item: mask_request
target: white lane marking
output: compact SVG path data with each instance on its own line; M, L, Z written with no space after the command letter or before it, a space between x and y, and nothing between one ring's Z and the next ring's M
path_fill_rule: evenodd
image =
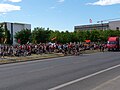
M93 90L97 90L104 86L109 84L120 78L120 76L117 76L117 77L110 80L92 89Z
M64 87L78 82L83 80L94 76L102 73L116 68L119 67L120 67L120 64L115 66L102 70L97 72L86 76L72 81L62 84L52 88L48 89L49 90L56 90Z

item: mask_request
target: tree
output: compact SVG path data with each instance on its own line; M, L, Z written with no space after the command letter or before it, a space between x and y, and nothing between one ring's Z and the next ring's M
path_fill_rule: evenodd
M49 38L51 42L56 42L61 43L61 38L62 40L61 36L61 33L57 30L52 32L51 33ZM56 38L53 40L51 39Z
M84 42L86 39L86 32L84 31L77 31L76 34L78 41L79 42ZM75 33L75 32L74 31L74 33Z
M60 32L59 30L54 31L49 29L48 27L47 29L40 27L41 28L37 27L36 29L35 27L33 31L28 34L25 33L29 32L27 30L23 30L19 32L17 32L15 36L17 42L18 38L19 39L21 44L24 44L28 42L26 41L31 41L32 43L36 43L36 44L40 43L53 42L63 43L76 42L83 42L87 39L89 39L93 42L99 42L97 41L101 42L99 41L103 42L106 42L108 37L111 36L120 36L120 31L118 30L104 30L106 31L100 30L96 30L88 31L90 30L86 31L87 30L83 31L85 30L79 31L81 30L72 32L67 31L63 32L65 31ZM2 35L2 34L0 35L1 37Z
M25 44L29 41L31 41L31 37L30 39L31 35L31 30L25 29L22 30L18 32L17 31L14 37L17 43L19 39L21 41L18 43L22 44Z
M3 35L4 30L1 26L0 28L0 43L3 43L3 41L4 33Z
M10 31L8 30L4 30L4 44L11 44L10 39Z
M31 35L32 39L32 42L35 43L45 43L50 41L50 36L53 31L51 29L50 31L48 27L46 31L45 28L40 27L42 28L36 27L38 28L34 28L34 30L32 32L32 37Z
M92 29L90 38L92 42L97 42L100 36L100 34L98 30L93 30Z
M10 44L10 34L9 30L5 29L1 27L0 28L0 43L5 44Z

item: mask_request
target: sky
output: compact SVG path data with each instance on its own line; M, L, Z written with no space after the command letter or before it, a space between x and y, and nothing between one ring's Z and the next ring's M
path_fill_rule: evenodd
M111 19L115 20L120 18L120 0L0 0L0 22L11 22L26 23L31 24L32 28L32 30L37 27L49 28L52 30L66 31L67 30L71 32L74 31L74 26L80 25L91 24L95 24L99 21L106 20L106 21L110 21Z

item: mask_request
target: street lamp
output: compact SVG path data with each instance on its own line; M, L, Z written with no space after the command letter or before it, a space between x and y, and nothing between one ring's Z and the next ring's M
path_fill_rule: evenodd
M97 21L97 23L100 23L102 27L102 31L103 29L103 21Z

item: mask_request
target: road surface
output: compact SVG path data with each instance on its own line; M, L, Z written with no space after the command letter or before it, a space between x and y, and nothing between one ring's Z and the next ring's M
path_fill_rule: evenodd
M100 53L90 54L86 54L78 56L71 56L56 58L52 59L48 59L37 61L24 62L20 63L16 63L10 64L0 65L0 90L113 90L113 88L113 87L117 89L114 89L115 90L119 90L120 76L120 52L98 52Z

